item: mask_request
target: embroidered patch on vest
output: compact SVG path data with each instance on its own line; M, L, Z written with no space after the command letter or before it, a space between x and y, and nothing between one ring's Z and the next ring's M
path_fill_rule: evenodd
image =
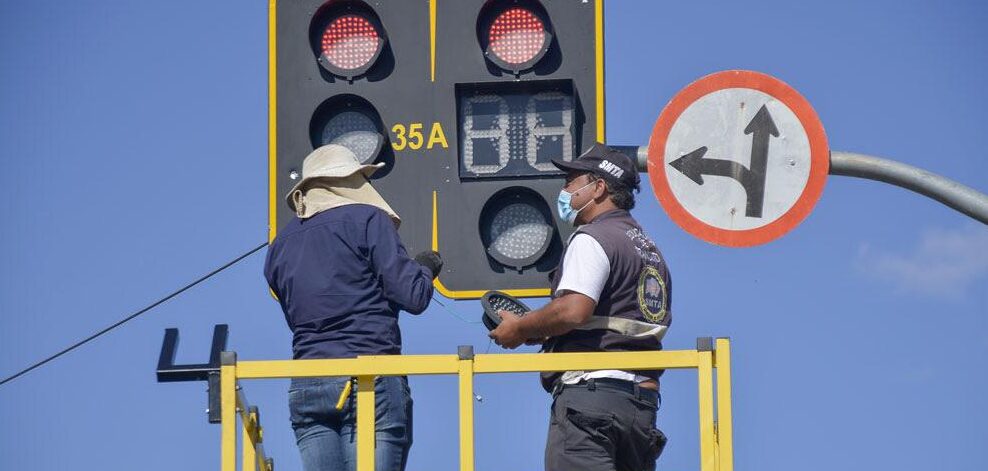
M666 302L667 296L665 282L656 268L652 266L647 266L643 271L638 282L637 292L640 311L649 322L656 323L660 322L666 315Z

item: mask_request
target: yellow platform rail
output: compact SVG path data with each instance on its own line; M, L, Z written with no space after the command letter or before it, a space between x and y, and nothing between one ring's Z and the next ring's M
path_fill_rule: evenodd
M472 348L462 349L458 355L427 355L367 356L350 359L253 361L238 361L234 352L222 352L220 372L221 420L221 471L237 470L237 425L239 416L242 435L241 469L253 471L273 471L272 462L264 455L263 434L256 408L249 405L239 384L239 380L338 376L357 377L357 471L374 471L375 421L374 380L378 376L417 375L459 375L459 471L474 471L474 375L481 374L613 369L636 370L663 369L696 369L698 378L700 451L700 471L733 471L733 433L731 417L731 388L730 341L726 338L702 338L697 340L697 350L638 352L507 354L473 355Z

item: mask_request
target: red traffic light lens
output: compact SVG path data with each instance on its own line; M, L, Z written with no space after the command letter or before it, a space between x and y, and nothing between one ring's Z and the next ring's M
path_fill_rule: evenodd
M488 51L509 66L518 66L536 59L548 46L549 35L543 21L533 11L520 7L512 7L501 12L491 24L488 34Z
M334 19L326 27L322 36L321 49L324 60L333 66L343 70L354 70L367 66L375 57L383 44L383 40L373 23L363 16L352 14L347 14Z

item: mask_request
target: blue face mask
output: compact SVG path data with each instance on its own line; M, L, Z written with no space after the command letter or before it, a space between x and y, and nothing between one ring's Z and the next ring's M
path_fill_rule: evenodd
M596 182L591 182L586 185L578 189L572 193L568 192L564 189L560 191L557 201L557 210L561 219L572 225L574 225L579 212L586 208L592 200L579 209L574 209L571 205L571 199L574 194L595 183Z

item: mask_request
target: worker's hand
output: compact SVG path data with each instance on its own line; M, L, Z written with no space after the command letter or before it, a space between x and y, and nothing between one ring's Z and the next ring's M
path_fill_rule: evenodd
M440 273L443 266L443 260L438 252L429 250L430 251L424 251L415 256L414 260L429 270L434 280Z
M501 317L501 321L497 328L489 333L489 337L493 339L496 344L504 348L511 349L515 349L527 340L522 334L519 327L520 317L508 311L502 310L497 313Z

